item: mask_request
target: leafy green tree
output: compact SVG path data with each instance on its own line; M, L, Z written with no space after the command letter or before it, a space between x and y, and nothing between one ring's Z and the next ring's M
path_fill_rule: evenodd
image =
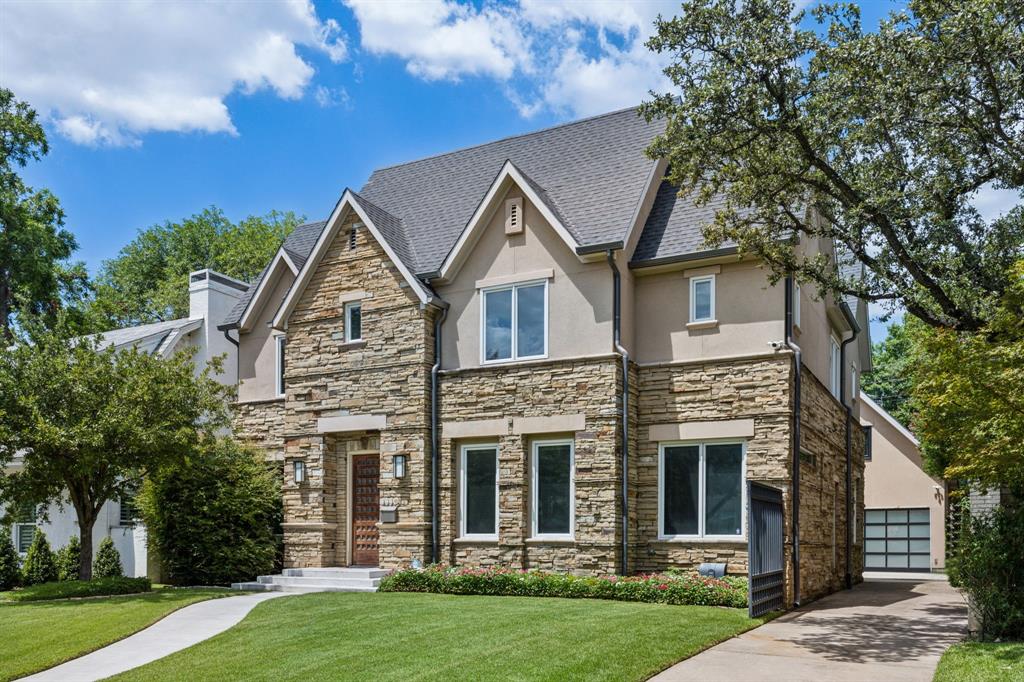
M873 344L872 351L872 372L863 377L861 388L874 400L902 424L910 428L912 421L912 375L911 340L908 328L916 321L912 318L905 321L892 323L888 328L887 338Z
M282 505L278 473L272 472L258 453L224 437L209 444L188 460L163 469L146 480L139 500L151 547L155 548L163 562L168 582L181 585L222 584L251 579L273 569L277 546L275 534L282 518Z
M922 457L932 474L950 479L974 481L984 487L1008 486L1024 492L1024 345L1024 259L1012 269L1008 278L1011 283L991 319L979 333L969 333L932 329L919 324L911 328L912 398L915 430L921 442Z
M179 318L188 316L188 273L203 268L210 268L244 281L253 281L271 259L287 235L302 221L292 213L272 212L264 216L252 216L233 224L219 208L212 207L178 222L168 222L145 229L114 258L104 263L96 282L96 296L89 309L95 325L103 329Z
M139 480L163 466L179 462L226 423L226 389L211 377L223 367L218 357L197 374L190 353L182 352L167 360L133 349L102 348L97 337L75 337L61 315L54 327L48 329L34 320L20 326L13 345L0 347L0 470L13 453L23 451L20 469L0 477L0 498L12 509L26 502L38 504L70 500L77 517L81 550L80 580L90 579L93 553L92 530L104 502L123 498L138 486Z
M120 555L115 547L112 539L108 536L101 541L93 563L92 572L92 578L114 578L123 577L123 572Z
M57 581L58 576L57 567L54 554L43 530L37 529L22 566L22 583L27 586Z
M56 560L58 572L58 580L63 581L68 581L77 580L80 572L81 558L81 547L78 536L72 536L67 544L58 551L56 556Z
M10 531L6 526L0 526L0 591L11 590L20 583L20 557L14 545Z
M38 161L49 151L43 128L36 113L27 103L17 100L11 90L0 88L0 336L5 336L16 314L21 311L35 313L52 312L64 302L80 298L88 288L86 271L82 264L67 261L78 246L72 234L64 228L64 214L56 197L47 190L35 190L25 185L16 172L30 161Z
M703 201L718 193L726 196L726 206L703 232L710 246L730 240L767 261L776 279L790 272L835 293L851 294L894 310L902 308L932 326L964 331L982 329L1008 285L1006 271L1024 252L1024 207L1019 205L998 220L985 221L971 203L979 189L993 187L1020 191L1024 185L1024 30L1024 5L1017 0L909 0L907 9L891 14L873 33L862 30L858 8L851 5L817 5L813 10L818 30L802 30L792 0L688 0L675 18L660 20L648 47L672 57L666 72L676 91L657 95L642 108L645 116L666 118L667 128L648 149L652 157L668 159L671 181ZM794 234L810 244L825 239L867 266L865 279L842 275L828 254L803 253L791 247Z

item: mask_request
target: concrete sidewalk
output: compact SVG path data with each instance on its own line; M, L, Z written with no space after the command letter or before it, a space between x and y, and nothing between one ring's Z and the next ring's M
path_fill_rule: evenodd
M943 651L966 635L967 609L964 597L945 581L918 581L867 581L850 590L831 595L679 663L653 678L658 682L736 680L751 681L822 682L859 682L868 680L894 682L930 682Z
M198 643L224 631L238 623L260 602L288 595L281 592L267 592L214 599L193 604L176 611L149 627L115 643L47 670L22 679L43 682L89 682L106 678L148 663Z

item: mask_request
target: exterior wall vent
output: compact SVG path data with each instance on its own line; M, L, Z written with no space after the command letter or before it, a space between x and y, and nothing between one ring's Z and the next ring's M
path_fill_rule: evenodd
M505 205L505 232L507 235L520 234L524 231L523 222L523 199L520 197L506 200Z
M348 238L348 246L349 250L355 250L357 245L356 232L356 228L354 225L350 228Z

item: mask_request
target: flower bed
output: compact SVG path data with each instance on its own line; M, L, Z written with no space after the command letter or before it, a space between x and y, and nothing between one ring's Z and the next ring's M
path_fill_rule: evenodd
M379 589L384 592L422 592L451 594L606 599L680 605L700 605L742 608L747 606L747 580L741 577L709 578L678 572L621 577L612 575L594 577L501 568L480 569L436 566L430 566L423 569L404 569L392 573L382 579Z

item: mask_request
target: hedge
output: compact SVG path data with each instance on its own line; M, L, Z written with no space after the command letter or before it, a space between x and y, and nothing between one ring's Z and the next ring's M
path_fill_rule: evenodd
M88 581L72 580L74 581L52 582L36 585L4 594L0 599L20 602L132 594L148 592L152 589L150 580L145 577L134 578L117 577L113 578L100 578Z
M379 590L383 592L421 592L468 595L518 596L605 599L679 605L700 605L742 608L747 606L747 579L729 575L721 580L682 573L647 574L625 577L611 575L591 577L504 568L469 568L430 566L423 569L408 569L395 571L382 579Z

